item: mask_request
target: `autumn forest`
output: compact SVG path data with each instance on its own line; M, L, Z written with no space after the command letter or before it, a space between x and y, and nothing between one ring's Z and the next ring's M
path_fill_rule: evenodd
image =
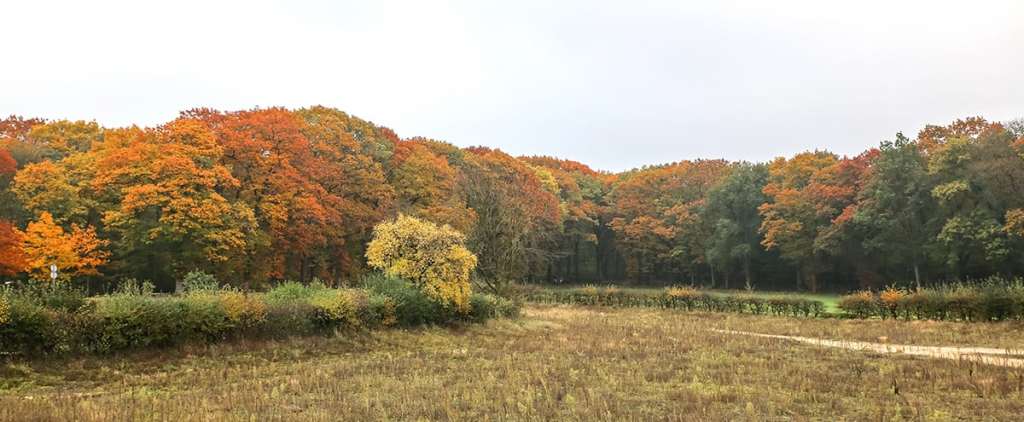
M188 272L199 269L228 284L257 289L281 280L343 284L368 271L364 254L374 226L401 213L450 226L466 235L466 245L479 259L473 279L491 287L511 282L620 283L642 285L690 284L709 287L842 292L897 283L908 286L1024 273L1024 120L999 123L973 117L923 128L913 138L900 134L854 157L840 157L827 151L810 151L760 164L716 159L674 162L616 173L595 170L582 163L550 157L516 157L485 147L462 148L426 138L401 138L391 130L337 110L320 106L296 110L275 108L228 112L196 108L157 128L106 128L95 122L10 118L0 121L0 271L6 279L50 278L50 264L60 267L58 277L98 291L127 278L151 281L167 292Z

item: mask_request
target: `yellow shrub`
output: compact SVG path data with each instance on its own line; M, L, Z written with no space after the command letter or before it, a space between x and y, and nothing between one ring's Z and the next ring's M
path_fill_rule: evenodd
M613 295L617 294L621 292L621 289L615 286L606 286L604 290L604 294L609 295Z
M322 296L314 299L310 302L314 306L322 313L322 317L331 322L341 322L349 326L357 326L361 323L358 318L358 307L357 298L353 292L342 290L332 295Z
M697 291L694 287L690 286L673 286L668 288L667 289L667 296L675 298L691 298L696 297Z
M9 305L7 299L7 294L5 291L4 294L0 296L0 324L6 323L9 318Z
M880 300L885 307L891 309L895 308L901 299L907 295L907 291L903 289L890 286L885 290L880 293Z
M586 285L581 289L582 293L589 295L595 295L599 293L599 289L597 286L591 285Z
M373 239L367 246L367 263L389 275L400 277L415 283L429 296L446 306L453 305L462 313L469 313L470 307L471 287L469 281L470 274L477 264L477 257L464 246L465 235L448 226L439 226L430 222L399 214L396 220L380 223L374 230Z
M266 315L266 305L256 297L233 291L223 292L220 296L220 301L230 322L237 325L253 325L265 321Z

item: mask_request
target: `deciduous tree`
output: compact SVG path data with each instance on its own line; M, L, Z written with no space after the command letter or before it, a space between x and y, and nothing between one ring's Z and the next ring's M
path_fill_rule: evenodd
M374 230L373 238L367 246L367 263L387 274L409 280L418 286L429 296L447 306L453 306L463 313L468 313L470 309L470 297L472 293L469 278L478 260L464 245L466 236L448 226L441 226L400 213L395 220L381 223Z
M65 232L61 226L55 223L51 215L44 211L37 220L29 223L24 233L20 233L23 238L23 249L27 258L30 275L41 280L49 280L50 265L57 265L59 269L58 280L65 281L76 275L100 275L99 268L107 264L110 253L104 249L110 242L98 238L93 227L82 229L73 224L69 232Z

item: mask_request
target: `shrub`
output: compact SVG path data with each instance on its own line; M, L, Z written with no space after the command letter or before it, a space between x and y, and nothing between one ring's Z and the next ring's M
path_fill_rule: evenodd
M29 355L79 353L100 353L137 348L172 346L194 341L215 341L231 335L251 335L275 337L327 333L347 327L408 326L427 324L447 324L457 321L481 321L494 317L516 315L519 306L511 300L489 295L475 295L473 313L463 313L454 308L445 307L412 284L393 277L378 276L366 284L366 289L329 289L321 285L302 286L296 283L287 283L266 296L247 294L234 290L193 289L179 297L151 295L153 285L127 280L117 289L118 293L98 298L81 300L81 306L68 299L67 291L59 294L60 300L48 300L44 295L28 294L29 289L0 291L0 351Z
M179 300L184 304L183 321L183 326L188 327L192 337L198 340L209 342L222 338L231 326L229 317L217 291L194 290L180 299L165 298L168 300Z
M224 310L225 316L230 324L235 327L244 328L249 328L265 321L266 315L266 304L254 295L248 295L235 291L224 291L219 296L219 302Z
M894 319L898 318L899 308L901 301L907 294L905 289L895 287L895 285L891 285L879 294L879 299L882 312L880 312L883 319L890 315Z
M399 213L396 220L383 222L374 228L373 239L367 246L366 256L368 265L381 270L389 275L403 278L415 284L429 296L446 307L453 306L460 312L469 313L471 289L469 281L470 274L477 264L477 257L464 246L465 235L446 225L442 226Z
M744 298L743 301L746 306L752 313L760 315L764 314L768 307L768 302L764 299L754 297Z
M860 291L856 293L842 297L836 306L848 314L858 318L868 318L877 313L877 306L876 299L871 291Z
M978 320L981 314L980 309L983 297L977 290L970 286L962 285L956 285L948 288L947 299L950 318L955 320L970 321L974 321Z
M356 291L337 290L339 291L333 291L328 294L321 294L309 301L316 309L316 318L319 323L326 327L354 327L360 325L358 314L360 310L359 307L361 299Z
M471 298L472 307L467 319L472 322L482 322L488 319L495 318L504 318L517 316L520 311L520 306L512 300L500 296L488 294L474 294Z
M322 332L324 328L315 323L317 308L307 302L301 301L291 302L269 302L266 311L266 318L264 322L256 327L256 333L262 337L277 338L295 335L308 335Z
M697 296L697 290L691 286L673 286L666 289L666 293L667 303L669 307L680 307L677 305L681 304L688 310L692 310L694 305L694 301Z
M303 284L289 280L277 285L266 294L266 299L268 303L274 303L291 302L303 300L308 300L328 290L328 288L320 283L312 283L308 286L304 286Z
M28 299L22 295L16 294L9 294L6 299L5 322L0 325L0 346L4 352L25 353L35 353L47 351L47 333L52 319L56 316L56 312L48 311L36 302Z
M368 310L370 317L365 320L379 325L385 327L393 326L398 322L397 315L398 302L393 298L375 294L368 296Z
M193 270L186 275L183 280L183 289L184 293L190 293L204 291L217 291L219 288L219 284L215 277L200 270Z
M148 281L140 282L133 278L128 278L122 280L115 291L115 294L133 296L151 295L155 289L155 285Z
M84 291L74 287L66 282L58 282L42 281L31 279L27 284L16 290L11 289L13 294L34 302L46 309L54 311L69 312L74 312L85 306L88 301Z
M402 279L381 274L376 274L362 278L362 285L372 293L387 297L393 298L396 304L395 315L395 325L406 327L430 324L441 324L448 321L443 320L445 314L442 306L437 302L432 300L421 290Z
M6 323L9 319L9 313L8 294L7 289L3 289L0 293L0 325Z
M100 316L104 319L102 332L99 337L102 349L116 350L150 346L168 346L182 343L184 339L187 310L183 301L169 298L126 294L116 294L98 300Z

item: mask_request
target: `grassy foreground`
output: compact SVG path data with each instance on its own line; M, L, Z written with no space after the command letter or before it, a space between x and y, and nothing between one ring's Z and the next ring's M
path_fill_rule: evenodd
M711 328L868 340L887 335L888 341L930 345L966 344L1021 348L1020 323L970 324L889 321L839 321L662 310L532 306L520 320L501 320L456 329L385 330L330 338L312 337L272 342L231 343L114 357L24 363L8 362L0 366L0 420L43 421L155 420L160 421L251 420L481 420L504 421L558 420L675 421L708 420L851 420L1014 420L1024 413L1024 371L952 361L814 347L780 340L714 333Z

